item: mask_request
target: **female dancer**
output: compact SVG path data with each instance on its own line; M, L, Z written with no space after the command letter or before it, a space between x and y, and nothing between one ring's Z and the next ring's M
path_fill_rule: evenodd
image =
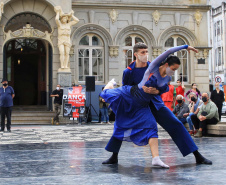
M184 45L186 46L181 46L170 49L155 59L149 66L144 76L142 81L138 84L138 88L129 86L124 86L116 89L112 89L113 85L112 81L108 83L104 91L100 95L104 98L106 102L110 103L110 106L116 115L116 119L114 131L113 136L118 139L121 140L131 141L138 145L145 145L149 143L152 151L151 139L157 139L157 126L156 121L149 108L148 105L150 101L155 102L154 106L158 109L160 109L163 103L160 97L154 95L146 94L141 87L144 85L148 87L155 87L162 93L167 91L168 87L167 83L171 80L171 76L174 72L179 67L180 63L179 59L175 56L171 56L166 59L166 57L170 54L175 52L181 49L185 49L192 50L196 52L198 51L190 46ZM189 150L179 148L184 156L188 155L189 153L197 151L197 147L194 143L192 139L188 137L187 143L181 143L189 146ZM153 158L152 164L164 167L168 167L158 158L158 151ZM182 124L177 120L173 114L166 114L174 122L175 122L184 128ZM174 136L179 139L178 137L182 137L181 134L186 134L186 133L190 136L185 129L184 133L174 133ZM160 67L160 65L165 58L165 62ZM176 143L180 146L181 142L177 143L174 138L173 138ZM196 156L196 161L199 162L199 160ZM158 148L158 144L153 147ZM199 157L200 159L200 155L194 155ZM201 156L201 158L207 160Z

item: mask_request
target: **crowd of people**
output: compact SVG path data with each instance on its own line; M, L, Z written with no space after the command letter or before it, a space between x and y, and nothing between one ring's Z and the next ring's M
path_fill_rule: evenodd
M217 124L221 119L222 109L222 105L225 100L224 96L224 92L220 88L220 84L218 83L215 84L215 90L212 91L210 96L206 91L201 94L199 89L197 88L197 84L195 83L192 84L192 88L185 93L185 88L183 83L179 80L177 80L177 89L173 85L169 85L169 91L161 95L164 102L165 106L167 106L183 124L188 123L189 125L189 135L196 137L201 137L207 134L207 124ZM176 103L175 101L176 98Z

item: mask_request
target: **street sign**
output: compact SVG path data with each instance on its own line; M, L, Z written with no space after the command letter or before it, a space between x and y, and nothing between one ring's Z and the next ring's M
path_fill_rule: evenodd
M222 80L220 76L216 76L215 79L216 84L217 82L220 83L222 82Z

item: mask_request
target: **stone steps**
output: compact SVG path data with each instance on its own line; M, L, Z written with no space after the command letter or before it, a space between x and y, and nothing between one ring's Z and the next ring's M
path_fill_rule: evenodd
M226 136L226 122L219 122L215 125L207 125L207 133L213 135ZM189 130L189 126L187 122L185 125L185 126L187 129L188 130Z
M46 112L42 111L44 112L37 111L39 112L35 111L34 113L34 111L26 112L22 111L24 112L12 112L12 118L15 117L46 117L53 116L54 114L53 112L49 112L45 111Z
M51 123L51 118L54 117L54 112L48 111L47 112L46 106L16 106L14 107L13 108L12 115L11 117L12 125L50 125Z

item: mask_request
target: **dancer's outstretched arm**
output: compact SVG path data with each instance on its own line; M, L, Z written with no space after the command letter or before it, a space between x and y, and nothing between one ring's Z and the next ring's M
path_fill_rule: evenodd
M151 73L155 72L155 69L159 67L162 61L163 61L171 54L178 51L183 49L187 49L190 53L190 50L192 50L196 52L199 52L196 49L190 46L186 45L181 45L183 46L177 46L169 49L160 55L151 62L147 70L146 71L142 80L138 85L139 88L141 88L145 83L148 79L150 74Z

